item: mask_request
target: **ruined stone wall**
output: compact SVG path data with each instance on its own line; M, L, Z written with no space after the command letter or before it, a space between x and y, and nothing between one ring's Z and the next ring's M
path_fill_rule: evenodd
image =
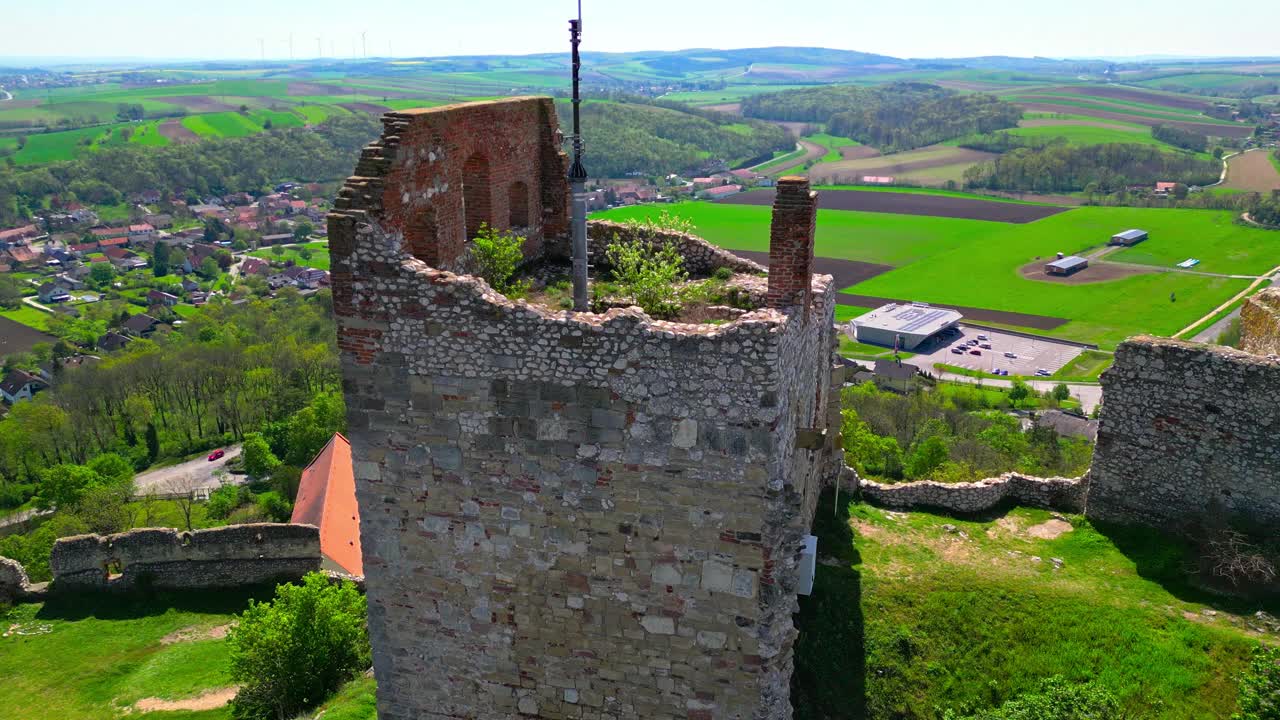
M930 508L964 514L983 512L1008 502L1074 513L1084 512L1089 488L1089 478L1039 478L1013 473L1007 473L1001 476L970 483L942 483L929 481L889 484L863 479L857 484L864 498L878 505L900 509Z
M1242 337L1240 346L1243 351L1259 355L1280 355L1280 288L1269 288L1251 297L1244 305L1241 312L1242 330Z
M293 580L320 568L321 558L318 529L308 525L268 524L246 524L184 533L173 529L140 529L114 535L83 535L60 539L55 543L50 559L54 587L60 590L126 589L140 584L160 589L194 589L231 587Z
M763 273L767 270L758 263L735 255L714 245L695 235L668 231L638 231L634 226L610 221L594 220L588 222L588 251L593 263L599 265L606 264L606 248L615 241L630 242L642 237L647 241L673 245L684 259L686 270L693 275L708 275L718 268L725 267L739 273ZM556 246L556 253L566 258L570 256L568 245L562 242Z
M482 221L500 230L513 229L526 238L525 253L529 259L541 255L544 238L563 236L568 228L568 194L564 179L568 170L551 98L516 98L504 100L387 113L383 118L384 132L379 140L364 149L353 178L336 204L341 207L345 198L361 195L365 204L378 204L384 227L402 237L407 252L435 268L458 269L465 265L467 241L475 237Z
M412 257L400 227L385 220L382 198L398 192L393 182L377 194L366 190L387 181L353 177L329 219L335 302L356 479L380 714L383 720L446 718L788 718L797 563L827 465L834 299L830 278L806 279L808 290L723 325L686 325L652 320L636 307L603 314L560 312L510 301L476 278L441 271Z
M29 586L28 578L24 568L21 564L8 558L0 557L0 601L11 601L25 594Z
M1114 365L1101 376L1104 398L1100 428L1092 468L1087 513L1093 519L1142 522L1175 529L1213 516L1262 524L1280 524L1280 377L1280 361L1225 348L1140 336L1122 343L1116 352Z

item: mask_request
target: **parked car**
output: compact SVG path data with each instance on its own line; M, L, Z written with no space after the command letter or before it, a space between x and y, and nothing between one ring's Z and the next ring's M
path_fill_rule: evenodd
M989 340L989 337L983 334L979 334L977 337L978 340L982 340L983 341Z
M1004 357L1012 359L1016 359L1018 357L1015 353L1011 352L1004 352Z
M225 456L225 452L223 449L219 449L209 454L207 460L211 462L221 459Z
M980 348L989 350L992 349L992 345L989 343L981 343L979 346Z
M979 341L975 339L970 339L967 343L968 345L973 346L977 346L979 343Z
M1051 375L1050 371L1042 368L1038 368L1034 373L1038 376L1042 376L1046 377Z
M980 350L976 349L973 349L969 351L969 355L979 356L982 354Z
M954 347L950 349L953 354L963 354L965 351L965 349L960 347Z

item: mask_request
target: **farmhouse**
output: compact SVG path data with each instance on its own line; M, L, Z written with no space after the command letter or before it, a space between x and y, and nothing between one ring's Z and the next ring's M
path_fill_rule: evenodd
M1088 259L1078 256L1068 256L1059 258L1046 264L1044 268L1046 273L1050 275L1068 276L1080 271L1088 267Z
M889 360L876 360L874 368L874 381L879 387L905 393L913 389L918 380L918 369L915 365L905 364L899 361Z
M738 185L723 185L725 186L716 187L705 190L701 194L704 198L713 200L725 198L742 192L742 187Z
M963 317L958 311L942 308L937 308L921 303L889 304L851 321L858 341L910 350L943 331L955 326Z
M1146 231L1138 229L1132 229L1113 235L1109 243L1110 245L1119 246L1131 246L1148 239L1149 235Z
M140 314L131 317L122 324L122 329L131 336L140 337L150 335L160 323L157 319L145 314Z
M35 225L28 225L11 229L0 230L0 243L6 244L17 243L23 243L39 237L41 233Z
M40 287L37 294L40 301L44 303L49 303L64 302L70 299L69 293L61 286L52 282L47 282Z
M22 370L12 370L0 384L0 394L9 405L22 400L31 399L35 393L44 388L44 383L38 378Z
M121 349L131 341L130 337L114 332L109 332L97 340L97 347L101 350L109 352Z
M152 289L147 295L147 300L153 303L168 307L172 307L179 303L179 298L172 294L158 290Z

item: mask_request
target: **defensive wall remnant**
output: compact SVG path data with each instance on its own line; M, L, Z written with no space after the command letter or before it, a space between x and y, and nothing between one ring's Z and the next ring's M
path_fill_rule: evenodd
M1007 473L998 477L967 483L944 483L929 481L889 484L863 479L857 484L863 498L885 507L905 509L920 508L934 508L962 514L971 514L986 511L1008 502L1074 513L1084 512L1089 486L1089 478L1036 478L1017 473Z
M1280 355L1280 288L1270 288L1254 295L1241 309L1242 331L1241 350L1258 355Z
M1178 531L1211 517L1273 527L1280 525L1280 379L1280 360L1217 346L1196 345L1180 341L1143 336L1127 340L1117 348L1114 365L1102 375L1104 402L1092 468L1087 513L1092 519L1149 524Z
M470 717L622 719L790 718L789 692L799 563L821 485L842 466L835 443L839 406L832 402L833 294L830 277L811 277L815 195L801 177L782 181L775 210L768 305L723 325L657 322L633 307L600 314L557 311L507 299L479 279L442 269L465 266L465 247L437 232L438 247L412 232L428 216L438 229L476 220L506 227L501 200L520 182L530 187L530 216L543 218L543 242L525 245L530 260L565 248L565 159L546 138L559 137L550 99L518 99L387 114L382 138L368 147L329 216L335 306L357 488L380 718L387 720ZM515 152L526 159L473 192L468 168L497 166L497 155ZM733 262L711 253L699 262Z
M38 599L48 592L126 590L138 587L181 590L228 588L297 580L309 572L321 569L319 531L315 526L261 523L186 532L165 528L138 529L114 535L81 535L58 539L50 555L51 584L30 584L22 564L0 556L0 599Z

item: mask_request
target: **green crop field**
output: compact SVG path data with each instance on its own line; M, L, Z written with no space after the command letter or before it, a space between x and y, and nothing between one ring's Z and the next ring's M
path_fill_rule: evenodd
M1071 145L1090 145L1116 143L1132 143L1157 146L1163 149L1176 149L1171 146L1152 137L1148 128L1129 130L1091 126L1066 124L1062 125L1048 125L1033 127L1023 127L1002 131L1014 136L1039 139L1064 138Z
M1200 257L1203 271L1257 275L1280 263L1280 236L1231 224L1227 211L1081 207L1032 223L1022 225L958 219L829 210L819 210L816 255L892 265L895 269L847 289L851 293L904 300L944 303L1065 318L1071 321L1050 334L1111 347L1126 337L1141 333L1169 335L1193 322L1246 287L1250 281L1174 272L1151 272L1098 283L1068 284L1027 279L1019 271L1023 266L1060 251L1073 254L1104 245L1113 233L1135 226L1152 233L1146 264L1172 265L1164 257ZM673 211L694 221L698 233L727 249L767 251L770 208L698 202L676 205ZM599 216L617 220L656 213L654 208L635 207L609 210ZM1155 250L1163 238L1169 249Z
M820 133L804 137L805 139L820 145L828 149L828 153L817 161L820 162L831 162L844 159L838 149L844 147L854 147L862 145L858 141L848 138L834 136L824 133Z
M1155 88L1168 87L1183 87L1201 89L1231 89L1253 85L1268 79L1274 80L1276 78L1264 78L1254 74L1245 75L1224 73L1195 73L1191 74L1169 76L1143 81L1136 84Z
M0 311L1 316L44 332L48 330L48 321L51 315L28 305L24 303L14 309Z
M258 133L262 130L262 126L251 119L237 112L216 113L192 116L183 119L182 124L188 129L202 137L242 137Z

